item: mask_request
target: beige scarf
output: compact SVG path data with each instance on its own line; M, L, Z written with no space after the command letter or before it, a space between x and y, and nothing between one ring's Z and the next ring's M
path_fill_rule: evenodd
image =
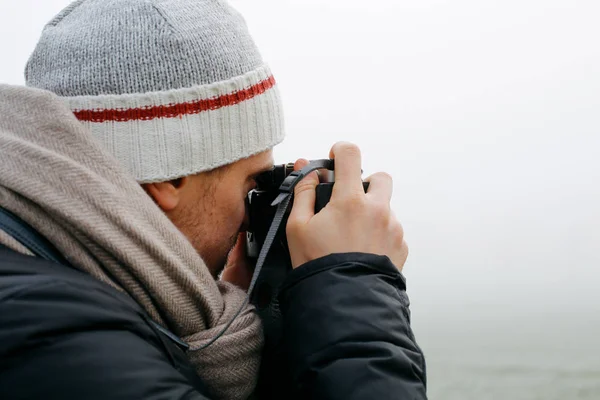
M20 217L52 242L73 265L100 280L126 293L145 309L152 319L182 337L190 346L188 356L214 397L224 399L241 399L249 397L256 383L263 340L260 322L252 307L246 306L223 336L206 348L201 348L218 334L234 316L245 300L245 293L232 285L215 281L194 248L152 201L135 181L96 142L57 97L48 92L29 88L0 85L0 205ZM0 242L18 251L24 250L5 234L0 234Z

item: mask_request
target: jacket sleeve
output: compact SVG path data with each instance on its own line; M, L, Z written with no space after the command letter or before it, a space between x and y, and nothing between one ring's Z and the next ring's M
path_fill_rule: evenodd
M93 288L80 287L63 282L46 281L22 290L16 289L14 294L0 303L3 325L0 329L0 338L10 350L0 356L0 397L15 399L125 399L166 399L207 400L184 376L175 360L177 354L165 347L161 337L133 311L104 292Z
M305 264L290 273L280 292L280 301L284 325L283 340L284 357L295 397L305 399L404 399L417 400L426 399L426 370L423 353L416 343L410 324L409 303L405 290L405 280L388 257L357 253L331 255Z

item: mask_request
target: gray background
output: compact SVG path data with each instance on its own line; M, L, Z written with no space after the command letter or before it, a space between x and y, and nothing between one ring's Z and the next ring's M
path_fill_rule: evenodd
M237 0L231 2L246 16L250 29L280 85L285 106L288 137L275 151L276 162L325 157L336 140L350 140L362 146L365 175L381 170L391 173L395 179L394 209L404 225L411 252L406 268L416 335L428 355L431 399L600 399L600 245L600 45L600 2L591 0L424 0L412 1L390 0ZM23 84L22 69L45 22L69 2L58 0L0 1L0 82Z

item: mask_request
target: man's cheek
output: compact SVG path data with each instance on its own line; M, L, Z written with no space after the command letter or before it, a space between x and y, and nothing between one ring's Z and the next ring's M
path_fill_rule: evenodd
M226 215L224 215L224 226L228 227L227 229L231 231L237 235L240 229L244 227L246 219L246 207L243 201L237 201L231 204L227 208Z

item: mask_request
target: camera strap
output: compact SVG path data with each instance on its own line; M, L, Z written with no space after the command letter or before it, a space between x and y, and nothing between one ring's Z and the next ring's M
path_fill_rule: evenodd
M275 215L258 257L250 285L248 289L248 297L250 297L255 286L267 256L278 232L285 214L293 197L294 189L297 184L309 174L316 170L323 169L334 170L334 161L329 159L312 161L306 166L300 170L294 171L287 176L279 188L280 193L271 205L277 207Z

